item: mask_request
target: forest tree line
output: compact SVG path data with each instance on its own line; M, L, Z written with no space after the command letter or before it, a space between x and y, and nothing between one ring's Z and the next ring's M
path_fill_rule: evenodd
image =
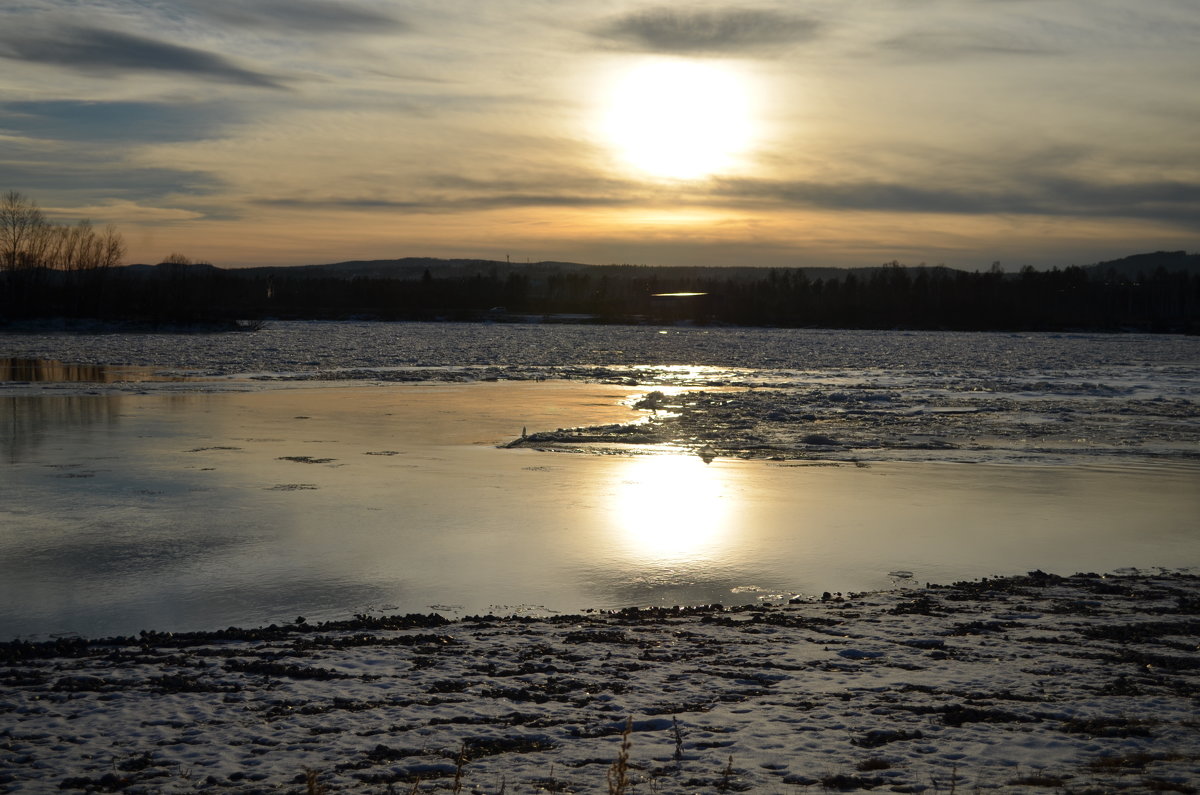
M1005 273L998 267L979 272L891 263L875 268L844 270L789 268L738 269L546 264L528 268L496 261L475 261L440 270L436 260L418 273L403 269L350 276L319 268L220 269L174 253L156 266L119 266L125 249L116 229L96 230L86 222L67 227L48 223L32 203L10 192L0 206L0 319L81 318L151 325L225 325L265 319L340 319L722 324L755 326L977 330L1130 330L1197 333L1200 329L1200 271L1192 254L1163 254L1167 262L1186 261L1189 267L1169 269L1147 254L1149 267L1131 274L1127 269L1070 267Z

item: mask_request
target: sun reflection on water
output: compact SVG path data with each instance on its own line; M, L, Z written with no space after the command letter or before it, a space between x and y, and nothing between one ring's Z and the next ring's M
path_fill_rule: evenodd
M633 457L624 471L614 493L612 515L617 535L628 555L643 564L680 564L712 559L731 542L732 500L722 466L706 464L698 455L666 454Z

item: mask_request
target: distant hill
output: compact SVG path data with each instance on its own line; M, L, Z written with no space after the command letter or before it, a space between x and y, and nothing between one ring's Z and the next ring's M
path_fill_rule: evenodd
M542 261L534 263L518 263L481 259L446 259L426 257L408 257L388 260L359 260L313 265L239 268L239 272L256 275L277 274L323 278L329 277L414 279L420 278L427 269L435 277L459 277L495 271L502 276L513 270L529 274L552 272L568 272L586 269L592 266L576 263L552 261Z
M221 270L210 263L159 263L154 265L142 264L134 264L126 266L122 269L127 273L134 275L149 275L182 272L194 273Z
M649 277L680 279L759 280L767 272L773 270L801 273L811 281L842 281L848 274L864 280L893 266L885 265L849 268L835 267L810 267L780 268L756 266L665 266L614 264L599 265L562 261L515 262L483 259L448 259L429 257L406 257L394 259L342 261L334 263L291 266L261 266L241 268L220 268L204 263L183 265L168 263L153 265L138 264L126 266L122 269L131 274L144 275L223 270L247 276L266 276L352 279L356 278L418 280L428 271L432 277L445 279L468 278L478 275L503 278L513 273L537 279L557 274L587 274L622 278ZM1084 270L1097 277L1113 273L1130 280L1151 276L1160 267L1169 272L1200 274L1200 254L1190 254L1184 251L1161 251L1131 255L1120 259L1083 266ZM903 266L912 273L922 268L929 272L956 273L964 270L940 266Z
M132 275L145 275L164 274L183 270L190 273L202 271L226 271L248 276L274 275L305 278L356 278L419 279L427 269L435 276L444 278L459 277L496 272L503 276L512 271L529 274L579 271L594 267L580 263L549 261L530 263L517 263L480 259L447 259L424 257L407 257L387 260L358 260L333 263L290 266L258 266L239 268L223 268L204 263L196 263L181 265L177 263L135 264L124 266L122 270Z
M1200 254L1189 254L1184 251L1159 251L1128 256L1120 259L1098 263L1084 268L1089 272L1101 275L1113 272L1128 279L1134 279L1141 275L1149 277L1160 267L1171 273L1182 271L1191 274L1200 274Z
M511 273L537 278L557 274L576 273L623 278L655 276L674 279L703 278L739 281L760 279L769 270L801 271L810 280L837 281L852 273L860 277L868 277L882 266L855 268L823 267L777 268L754 266L667 266L616 264L597 265L562 261L514 262L483 259L448 259L428 257L407 257L398 259L342 261L334 263L291 266L259 266L240 268L220 268L207 264L180 265L167 263L153 265L139 264L126 266L123 271L139 275L168 274L181 268L200 270L223 270L251 277L274 276L296 278L355 278L419 280L427 270L432 277L444 279L469 278L476 275L506 277Z

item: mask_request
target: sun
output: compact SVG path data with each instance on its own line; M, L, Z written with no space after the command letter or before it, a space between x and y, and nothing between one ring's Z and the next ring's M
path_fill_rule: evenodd
M684 180L704 178L733 168L752 142L754 127L750 91L746 79L734 68L715 62L673 59L648 61L631 68L616 80L602 118L602 129L605 139L627 165L654 177Z

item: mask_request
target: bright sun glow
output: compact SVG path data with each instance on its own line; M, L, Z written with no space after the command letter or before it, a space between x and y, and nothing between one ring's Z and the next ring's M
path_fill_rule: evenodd
M613 514L631 554L643 562L683 562L711 554L728 532L730 502L720 468L704 463L698 455L652 455L633 458L622 472L623 479L616 491Z
M608 141L628 164L653 176L676 179L698 179L729 169L750 145L754 126L749 89L744 79L730 67L699 61L670 60L647 62L625 73L617 82L603 121L603 131Z

